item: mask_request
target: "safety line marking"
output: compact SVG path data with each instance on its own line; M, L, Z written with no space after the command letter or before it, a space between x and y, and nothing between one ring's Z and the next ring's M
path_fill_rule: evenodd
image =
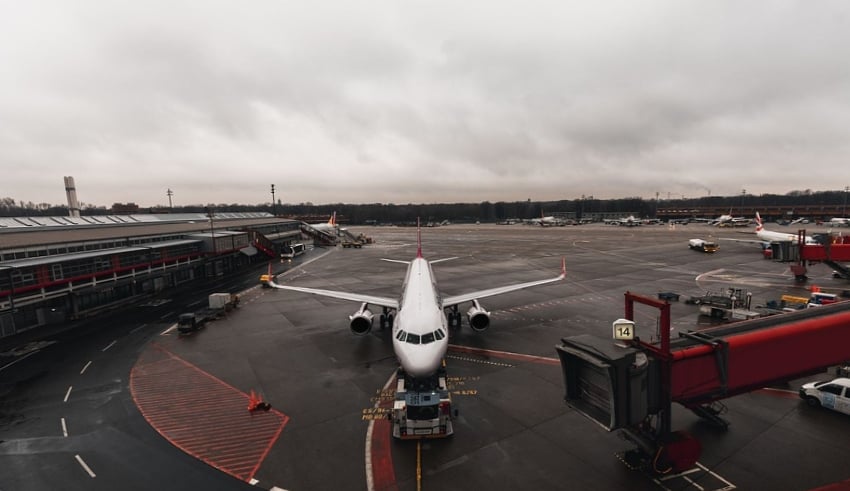
M35 350L35 351L30 352L23 356L3 366L0 370L1 371L25 359L32 355L33 355L39 352L39 350Z
M78 453L77 455L76 453L75 458L78 462L83 468L90 476L91 478L95 478L96 476L94 472L92 470L83 460Z

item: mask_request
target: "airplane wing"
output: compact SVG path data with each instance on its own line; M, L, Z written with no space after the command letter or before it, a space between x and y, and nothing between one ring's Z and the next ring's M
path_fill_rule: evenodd
M465 302L506 293L536 286L543 285L560 281L564 279L566 275L565 264L565 260L562 259L562 265L561 274L557 277L549 279L533 281L488 289L454 296L450 296L443 299L443 307L450 307Z
M735 242L744 243L750 243L763 245L765 244L769 244L769 241L766 241L758 239L746 239L726 238L719 238L718 240Z
M358 302L364 302L373 305L394 309L398 309L398 300L389 298L355 293L300 287L279 285L271 281L267 283L272 287L279 289L295 291L306 293Z

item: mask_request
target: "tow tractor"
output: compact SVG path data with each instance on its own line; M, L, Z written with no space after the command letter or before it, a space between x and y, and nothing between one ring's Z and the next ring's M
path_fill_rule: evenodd
M451 396L447 388L445 367L441 367L436 374L424 379L420 379L408 376L401 368L398 369L395 399L390 417L392 422L392 431L393 437L402 439L441 438L453 435L452 418L453 414Z

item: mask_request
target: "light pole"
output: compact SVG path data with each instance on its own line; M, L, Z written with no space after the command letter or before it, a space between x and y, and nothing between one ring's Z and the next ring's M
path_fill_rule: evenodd
M168 188L166 193L168 197L169 203L169 211L172 211L172 197L173 193L171 189L169 188Z
M843 212L842 213L843 217L847 217L846 211L847 203L847 195L849 190L850 192L850 186L845 186L844 191L845 191L844 196Z
M273 204L273 214L276 218L276 210L275 191L275 185L271 183L271 192Z

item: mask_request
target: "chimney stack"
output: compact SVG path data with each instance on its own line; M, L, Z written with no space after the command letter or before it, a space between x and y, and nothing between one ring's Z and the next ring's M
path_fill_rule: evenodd
M73 177L69 176L65 176L64 179L66 194L68 203L69 213L69 217L80 217L80 210L79 203L77 199L75 186Z

